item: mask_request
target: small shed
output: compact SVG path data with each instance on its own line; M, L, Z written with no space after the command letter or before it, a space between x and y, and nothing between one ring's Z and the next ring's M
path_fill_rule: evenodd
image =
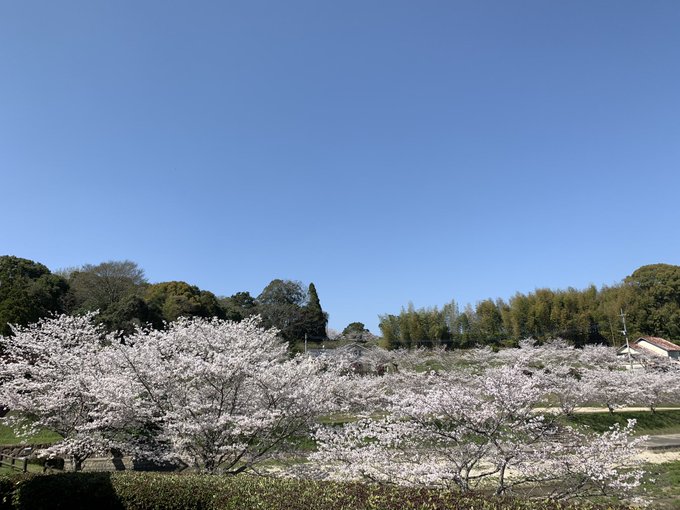
M680 360L680 346L673 343L660 337L645 336L643 337L639 337L631 346L631 354L635 354L636 352L643 352L662 357L666 357L675 360Z

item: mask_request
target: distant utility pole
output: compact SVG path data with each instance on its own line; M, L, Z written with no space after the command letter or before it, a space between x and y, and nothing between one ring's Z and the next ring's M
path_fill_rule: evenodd
M629 341L628 339L626 326L625 319L625 314L621 308L620 318L621 317L622 318L623 330L621 331L624 336L626 343L628 355L628 358L630 366L631 372L633 369L633 365L631 351Z

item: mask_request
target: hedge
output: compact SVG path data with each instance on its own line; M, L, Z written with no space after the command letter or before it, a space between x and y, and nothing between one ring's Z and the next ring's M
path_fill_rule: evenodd
M98 510L471 510L565 510L604 509L613 507L576 504L565 504L544 500L522 500L479 495L462 495L456 492L351 483L339 483L241 476L237 477L154 473L117 472L113 473L69 473L50 475L32 475L28 474L0 477L0 510L46 510L92 508Z

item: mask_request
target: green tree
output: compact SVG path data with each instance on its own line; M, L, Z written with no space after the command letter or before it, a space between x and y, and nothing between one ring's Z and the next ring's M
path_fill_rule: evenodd
M460 313L456 319L454 326L458 340L459 347L466 348L474 347L475 341L472 335L472 325L474 317L474 313L470 306L467 305L464 312Z
M145 300L151 310L151 314L158 314L165 322L171 322L180 317L212 317L225 318L225 313L213 292L201 290L197 287L181 281L172 281L159 283L148 286L145 293Z
M256 308L257 304L255 298L251 296L249 292L238 292L228 297L224 297L219 300L227 319L238 322L256 313Z
M322 309L315 285L310 282L308 289L308 300L302 311L304 332L308 338L316 340L323 340L327 339L326 328L328 321L328 316Z
M51 273L47 267L39 263L26 259L10 256L0 256L0 335L11 335L10 324L18 324L24 326L52 313L60 313L64 311L64 300L68 290L68 283L61 277Z
M622 310L629 310L631 301L631 287L626 285L619 285L612 286L604 286L599 293L598 306L599 330L607 339L608 343L615 346L619 346L625 344L625 339L622 334L622 326L620 314ZM627 326L633 331L636 331L636 326L629 317Z
M475 316L474 335L478 342L484 344L498 344L504 337L502 314L492 299L488 299L478 303L475 310Z
M421 345L430 346L429 340L426 336L425 328L424 327L421 313L415 309L413 303L409 303L406 315L406 323L409 334L410 342L410 347L416 347Z
M624 285L630 289L630 299L627 312L632 332L665 337L672 339L680 339L680 266L665 264L654 264L640 267L624 280Z
M377 338L367 329L363 323L359 322L352 322L344 328L340 336L342 339L347 340L359 342L366 342Z
M395 349L401 346L400 340L399 321L399 317L391 314L387 314L379 316L379 328L382 335L381 346L387 349Z
M136 295L129 295L115 302L97 316L96 320L108 330L117 332L124 337L133 333L137 327L149 325L155 329L159 329L163 327L163 318L156 307L149 307L145 300Z
M144 271L134 262L126 260L123 261L108 261L96 265L88 264L76 269L66 270L71 291L72 307L73 312L81 312L98 310L103 311L112 305L129 296L136 295L141 297L147 282L144 276Z
M342 332L342 336L348 336L356 334L361 334L368 330L365 327L364 323L358 322L352 322L345 327Z
M257 298L257 306L256 311L262 318L264 327L268 328L273 327L278 329L282 338L290 342L303 339L305 332L305 325L304 308L308 301L308 294L301 282L288 280L275 279L269 283Z

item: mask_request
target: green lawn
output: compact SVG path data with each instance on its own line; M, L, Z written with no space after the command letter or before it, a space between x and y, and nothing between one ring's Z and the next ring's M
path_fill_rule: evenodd
M11 467L2 465L0 468L0 476L5 475L10 475L20 473L20 470L12 469ZM29 462L27 468L29 473L42 473L44 468L40 465Z
M60 435L52 431L45 429L40 430L37 434L29 437L17 437L11 427L9 427L3 424L0 424L0 445L34 444L40 444L57 442L61 439Z
M669 510L680 510L680 461L659 464L648 464L645 468L647 474L643 483L641 494L643 497L651 501L650 509Z
M637 419L636 433L641 434L663 434L680 433L680 409L676 410L663 410L653 413L650 411L627 411L625 410L617 411L613 414L608 412L596 413L578 413L568 419L570 423L587 426L598 432L603 432L607 430L616 423L625 426L628 419Z

